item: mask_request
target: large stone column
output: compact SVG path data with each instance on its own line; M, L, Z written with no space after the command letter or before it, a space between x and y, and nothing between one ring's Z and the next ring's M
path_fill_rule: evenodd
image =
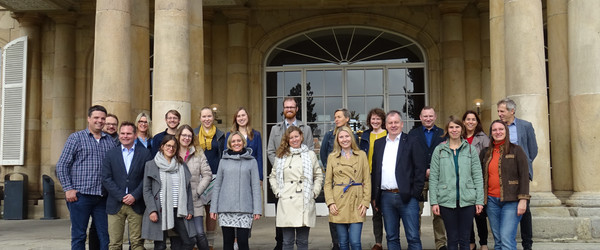
M59 158L65 143L69 135L75 131L75 114L74 110L75 90L75 28L76 16L73 14L51 15L51 18L55 21L54 64L53 95L52 110L51 160L52 164L56 164Z
M203 10L203 25L204 39L203 38L204 51L204 106L207 106L213 103L213 50L213 24L214 12L211 10ZM199 113L191 113L194 120Z
M549 94L550 129L552 170L552 186L555 194L562 200L567 199L573 190L573 179L571 162L571 137L570 120L564 116L570 113L569 92L569 69L568 59L568 53L567 42L568 44L567 30L568 23L567 16L567 0L547 0L547 25L548 47L548 58Z
M204 41L203 14L202 1L191 1L190 4L190 51L189 55L190 65L189 82L191 93L191 121L194 127L199 125L199 119L196 119L202 107L206 105L205 94L205 75L204 58L205 60L204 51Z
M247 23L249 14L249 10L245 9L232 9L232 10L223 11L228 20L228 24L227 73L227 112L224 120L226 124L231 124L233 115L239 107L248 107L248 46L248 30Z
M155 9L154 56L153 107L152 117L154 121L153 126L153 133L162 132L166 127L164 120L164 116L167 111L173 109L178 110L181 114L181 124L189 124L191 112L189 80L188 78L189 66L189 29L188 25L189 19L189 0L155 0Z
M492 114L491 105L489 104L496 103L492 100L491 93L491 76L490 53L490 19L489 2L484 1L478 3L480 27L481 73L481 99L485 101L480 108L482 124L485 132L489 134L488 128L493 116L497 114Z
M504 0L490 0L490 12L489 16L490 34L490 65L491 69L490 76L491 83L490 87L491 97L490 99L484 99L490 109L491 121L498 119L496 102L506 97L505 76L505 46L504 41L505 37L504 20Z
M138 113L143 112L150 113L150 99L151 94L150 85L150 55L149 16L150 12L149 7L149 1L145 0L132 0L130 9L131 11L131 49L131 64L131 85L132 89L131 94L131 121L133 122Z
M553 206L560 205L560 201L556 198L552 192L550 164L548 110L546 90L545 60L542 9L541 1L506 1L505 6L505 33L511 36L505 36L506 82L506 95L517 103L516 116L532 123L535 129L538 148L538 154L533 163L533 180L530 184L530 190L532 194L532 206Z
M39 184L40 180L41 138L41 108L42 100L41 96L42 90L41 67L41 40L40 25L45 18L39 14L29 13L25 14L21 13L13 13L13 18L17 19L20 25L21 35L28 37L27 66L27 89L26 98L27 102L26 107L25 146L25 164L22 166L15 166L13 172L22 173L28 175L28 190L30 199L36 199L40 197L40 188Z
M130 11L131 5L131 0L111 1L113 0L97 0L96 5L95 38L94 47L94 66L92 92L92 104L96 104L103 105L109 113L117 114L121 121L130 120L131 112L131 55L129 51L131 51L131 15Z
M600 74L598 67L600 63L600 38L598 34L600 27L600 17L597 12L600 8L600 1L592 1L570 0L568 4L568 38L569 80L571 131L571 141L573 173L573 186L575 192L567 203L572 206L595 207L600 206L600 171L597 163L600 162L599 145L600 131L596 128L600 121L600 85L598 81Z
M440 3L439 6L442 17L442 36L441 40L442 52L442 79L443 91L442 96L443 104L441 115L444 119L450 115L454 115L458 116L465 112L467 102L466 97L465 74L462 23L462 12L467 3L462 1L450 2L446 1Z
M468 4L463 13L463 25L462 29L469 32L463 32L464 66L466 101L466 109L476 110L476 106L473 101L482 98L481 73L481 69L482 65L481 60L481 39L479 13L477 7L473 4ZM457 113L456 116L462 116L462 113Z

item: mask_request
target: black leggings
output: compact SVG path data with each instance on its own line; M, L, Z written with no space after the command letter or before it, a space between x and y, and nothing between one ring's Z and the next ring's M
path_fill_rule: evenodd
M223 235L223 250L234 250L234 244L236 237L236 230L237 232L237 241L239 250L249 250L249 235L250 229L246 228L223 227L221 226Z

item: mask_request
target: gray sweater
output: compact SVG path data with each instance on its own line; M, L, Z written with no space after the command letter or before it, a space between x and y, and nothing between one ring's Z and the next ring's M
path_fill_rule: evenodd
M223 155L220 161L213 189L210 213L223 213L232 212L241 213L262 214L262 207L260 183L258 169L256 160L251 155L252 151L249 147L245 153L240 155L229 155L227 151L223 152Z

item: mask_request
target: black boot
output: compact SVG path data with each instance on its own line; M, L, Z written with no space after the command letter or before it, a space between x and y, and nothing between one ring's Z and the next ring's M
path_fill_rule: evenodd
M196 244L199 250L209 250L209 246L207 238L205 233L200 234L196 235Z

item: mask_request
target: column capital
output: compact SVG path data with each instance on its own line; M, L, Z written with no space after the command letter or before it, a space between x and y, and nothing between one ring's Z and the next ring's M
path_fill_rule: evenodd
M438 4L438 8L440 9L440 13L442 14L460 13L464 10L468 3L468 1L462 0L444 0Z
M54 23L61 24L75 24L75 23L77 20L78 15L76 13L72 12L64 12L62 13L58 13L49 15L50 18L56 22Z
M44 17L42 14L36 13L13 12L11 12L11 13L11 17L15 19L19 22L21 26L31 26L40 25L43 21Z
M237 23L241 22L245 23L249 21L248 20L250 15L250 10L246 8L240 8L238 9L228 9L223 11L222 13L227 17L228 21L228 23Z

